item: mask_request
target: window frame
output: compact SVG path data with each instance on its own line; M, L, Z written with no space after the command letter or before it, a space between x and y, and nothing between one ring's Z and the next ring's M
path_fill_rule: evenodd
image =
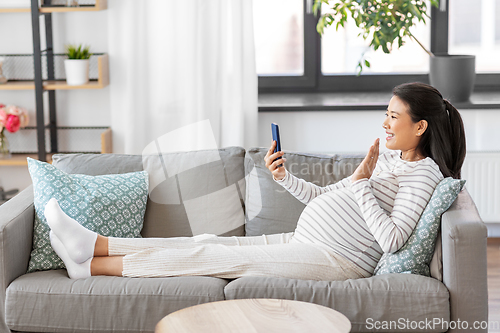
M287 76L278 75L274 76L258 76L258 83L259 93L308 92L368 92L391 91L393 87L401 83L417 81L429 83L429 74L377 74L369 73L358 76L354 74L324 75L321 71L321 37L316 31L316 26L319 16L315 17L312 11L312 0L303 0L304 16L304 75L300 76L291 75ZM448 29L449 0L446 0L445 12L439 8L431 7L430 34L430 50L434 53L447 53L449 33ZM500 89L500 73L482 73L476 75L474 91L488 91Z
M303 0L304 26L304 74L300 76L298 75L267 75L258 77L258 82L259 92L261 89L268 90L275 90L275 89L288 91L297 89L300 90L306 89L304 90L314 89L317 84L317 73L318 75L317 61L322 59L317 57L320 53L320 37L316 30L316 25L318 20L311 11L307 9L313 7L308 5L314 1L308 0Z

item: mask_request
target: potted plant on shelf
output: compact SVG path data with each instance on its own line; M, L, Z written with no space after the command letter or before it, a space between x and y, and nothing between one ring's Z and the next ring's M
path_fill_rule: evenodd
M366 40L370 40L369 46L375 50L382 49L384 53L390 53L396 43L397 49L405 44L405 38L409 38L420 45L425 52L430 55L430 71L429 75L430 83L440 91L444 97L450 99L454 102L468 102L473 89L475 78L475 55L461 55L433 54L412 34L411 29L419 22L426 23L426 18L430 18L427 12L427 1L421 0L381 0L377 1L369 0L315 0L313 10L316 16L323 4L328 5L331 9L321 15L317 24L318 33L323 34L325 28L335 23L337 30L345 25L350 16L353 20L357 27L361 29L360 35ZM364 52L357 66L359 76L365 66L370 68L370 62L364 58ZM439 0L430 0L430 5L439 7Z
M64 61L66 76L66 80L68 85L81 85L86 84L89 80L89 59L91 55L89 46L75 45L69 45L65 46L65 53L68 58Z

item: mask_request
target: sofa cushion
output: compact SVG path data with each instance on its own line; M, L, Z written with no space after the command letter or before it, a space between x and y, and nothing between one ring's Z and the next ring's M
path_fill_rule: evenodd
M455 200L465 184L465 180L454 179L449 177L442 180L436 187L415 228L405 244L399 250L394 253L384 253L373 273L377 275L391 273L409 273L430 276L430 269L429 265L435 251L437 235L440 228L441 215L448 209Z
M170 153L164 153L157 155L84 154L54 155L53 164L62 170L71 173L83 173L93 175L145 170L149 172L150 188L142 235L144 237L160 237L191 236L206 233L228 236L243 236L245 219L243 202L245 190L244 160L245 150L240 147L229 147L220 149Z
M247 151L247 157L245 161L245 172L247 176L246 209L247 218L246 235L251 236L288 232L294 231L300 215L305 206L273 180L272 175L265 165L264 158L268 150L267 148L252 148ZM352 174L364 157L360 155L327 155L311 154L285 151L286 162L285 167L289 172L298 177L321 186L335 183Z
M114 154L55 154L52 158L52 164L64 172L72 174L83 174L95 176L100 175L125 173L143 171L142 160L142 156L138 155Z
M380 331L403 332L411 331L420 332L443 332L441 326L429 327L413 330L406 323L407 319L415 323L428 321L432 322L435 317L440 320L449 321L450 316L449 293L444 284L435 279L416 275L404 274L386 274L369 278L341 281L319 281L256 277L248 277L240 278L229 283L225 288L225 299L263 298L286 299L310 302L330 307L346 315L352 324L352 332L367 332ZM400 325L388 330L375 329L376 325L382 326L384 322L392 322Z
M50 198L55 198L64 212L85 227L102 235L128 238L140 236L145 214L148 191L148 174L144 171L113 175L91 176L86 175L68 174L47 163L28 158L28 168L33 182L35 214L33 237L33 247L27 272L42 270L62 268L64 264L53 250L49 238L49 229L45 216L45 207Z
M6 291L6 322L10 329L18 331L26 331L75 332L153 332L158 321L168 314L186 307L208 302L224 300L223 290L228 281L209 277L184 277L143 279L99 276L81 280L70 280L63 269L26 274L13 281Z

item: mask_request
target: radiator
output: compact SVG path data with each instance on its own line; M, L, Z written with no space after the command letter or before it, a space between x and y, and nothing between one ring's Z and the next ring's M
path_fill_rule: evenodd
M466 180L466 187L477 206L480 215L483 221L487 223L500 223L500 152L468 152L462 170L462 179Z

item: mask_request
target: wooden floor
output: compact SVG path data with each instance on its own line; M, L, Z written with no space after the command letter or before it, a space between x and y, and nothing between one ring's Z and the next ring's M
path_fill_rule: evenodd
M489 332L500 332L500 262L500 238L490 238L488 241L487 255L488 265L488 285L489 322L496 322L496 329L492 329L493 326L490 323L490 328Z

